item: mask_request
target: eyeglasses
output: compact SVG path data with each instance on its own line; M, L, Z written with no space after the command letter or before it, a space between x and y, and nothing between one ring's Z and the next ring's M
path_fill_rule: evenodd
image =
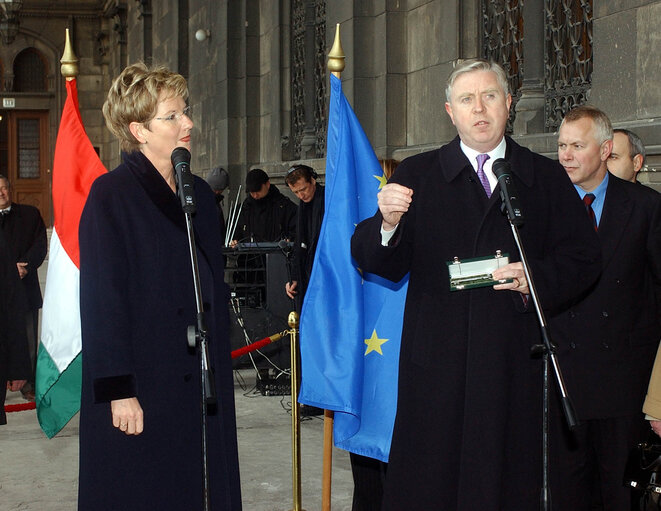
M186 106L182 112L176 112L169 115L165 117L155 117L154 120L160 120L173 123L177 123L181 121L182 116L184 115L190 119L192 114L191 106Z

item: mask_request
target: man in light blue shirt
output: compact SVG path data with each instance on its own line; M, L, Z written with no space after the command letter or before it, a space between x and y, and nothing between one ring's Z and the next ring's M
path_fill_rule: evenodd
M652 189L623 180L608 172L607 164L613 145L613 131L608 117L595 107L581 106L571 110L565 117L558 133L558 157L581 198L598 234L602 251L602 272L600 278L588 293L565 312L553 319L552 328L568 391L573 400L580 423L572 432L568 430L558 410L551 419L551 484L554 506L558 509L577 511L596 509L623 511L631 509L631 491L621 483L628 452L638 443L645 440L649 430L641 410L661 331L660 305L661 289L661 196Z

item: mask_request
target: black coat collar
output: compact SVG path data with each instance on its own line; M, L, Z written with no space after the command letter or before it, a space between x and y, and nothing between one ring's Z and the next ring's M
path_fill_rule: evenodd
M167 218L184 231L186 228L185 218L177 195L171 189L165 180L145 155L139 151L129 153L123 153L123 157L124 163L136 179L150 199Z

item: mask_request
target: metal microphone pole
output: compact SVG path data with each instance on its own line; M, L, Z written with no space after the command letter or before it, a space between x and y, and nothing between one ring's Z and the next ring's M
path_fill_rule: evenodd
M542 427L543 453L543 462L542 489L540 497L540 503L542 511L551 511L551 497L549 483L549 360L551 363L560 394L563 411L568 427L573 430L578 423L572 402L567 390L551 338L549 327L541 307L529 264L522 244L518 226L523 223L520 210L513 208L509 200L507 190L513 191L509 169L509 164L503 160L496 160L492 168L501 186L501 195L503 210L506 214L519 252L533 303L537 314L542 336L542 344L533 346L532 350L533 354L543 354L543 423ZM504 162L500 168L496 168L499 161Z
M196 305L196 325L189 325L187 333L187 343L192 348L197 348L200 364L202 461L203 465L203 511L210 511L209 486L208 450L207 439L207 407L217 404L215 384L212 373L208 349L208 332L206 326L196 249L192 216L196 209L193 191L193 184L194 180L189 168L190 154L187 149L178 147L172 152L172 159L177 187L177 192L181 201L185 217Z

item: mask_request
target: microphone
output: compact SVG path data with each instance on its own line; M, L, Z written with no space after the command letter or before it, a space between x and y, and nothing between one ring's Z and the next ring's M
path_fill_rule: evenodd
M523 224L523 214L519 202L518 194L514 186L511 174L511 168L510 163L500 157L494 161L492 166L492 170L500 185L500 195L504 212L506 212L508 219L512 225L519 226Z
M175 177L177 186L177 190L182 206L183 212L193 214L196 210L196 204L194 190L194 177L190 170L190 164L191 154L185 147L176 147L171 154L171 159L175 172Z
M286 254L287 254L291 251L293 247L293 243L288 241L285 239L281 239L281 240L277 242L277 247L281 250Z

